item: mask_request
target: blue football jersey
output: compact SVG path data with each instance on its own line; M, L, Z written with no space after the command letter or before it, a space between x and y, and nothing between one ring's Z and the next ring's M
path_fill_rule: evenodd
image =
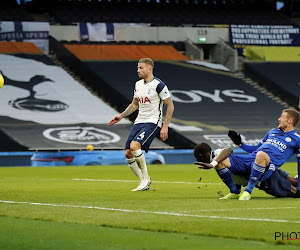
M262 151L268 154L270 158L272 163L275 164L275 167L278 168L284 164L293 154L297 154L298 159L300 156L300 135L294 130L289 132L285 132L279 129L271 129L265 136L262 140L262 145L256 150L252 154L254 157L258 151Z

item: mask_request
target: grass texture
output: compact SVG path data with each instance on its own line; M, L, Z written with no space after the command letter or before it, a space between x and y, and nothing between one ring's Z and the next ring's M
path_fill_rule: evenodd
M300 245L300 240L282 240L279 236L275 241L275 232L289 234L295 231L300 239L300 219L298 213L299 199L288 198L278 199L268 195L261 191L255 190L250 201L227 200L219 200L220 196L228 194L228 189L219 178L214 170L200 170L194 165L152 165L148 167L152 181L151 190L144 192L130 192L139 182L127 166L46 167L0 167L0 249L191 249L254 249L297 249ZM297 173L297 163L287 163L282 167L293 176ZM290 238L296 238L293 233Z

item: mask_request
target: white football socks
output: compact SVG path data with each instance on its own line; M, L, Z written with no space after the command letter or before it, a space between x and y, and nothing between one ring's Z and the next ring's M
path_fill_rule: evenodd
M135 159L137 163L141 170L142 176L142 177L146 179L147 178L149 178L147 168L147 166L144 154L142 150L140 149L139 149L135 151L132 151L132 153L135 157Z
M134 174L138 177L141 182L142 179L142 174L141 170L138 165L135 159L136 158L129 158L131 159L127 159L129 166Z

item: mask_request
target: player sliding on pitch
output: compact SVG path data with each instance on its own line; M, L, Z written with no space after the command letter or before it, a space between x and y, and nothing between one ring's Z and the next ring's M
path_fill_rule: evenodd
M140 182L137 188L136 188L131 191L144 191L150 189L151 180L149 176L144 154L142 150L143 149L148 152L150 145L159 132L162 140L165 141L168 137L168 127L174 110L174 106L167 87L160 79L154 77L153 73L154 63L150 58L144 58L139 60L137 68L137 72L140 79L135 85L134 96L132 102L121 114L114 117L107 125L112 125L118 122L123 118L129 115L138 109L139 111L133 127L128 137L125 154L130 167L134 174L139 178ZM167 106L164 124L162 123L163 103Z
M275 129L271 129L265 136L260 143L255 146L245 145L241 140L241 136L234 131L229 131L228 134L234 143L250 154L239 156L235 155L231 155L230 157L222 155L212 160L210 164L204 163L208 160L201 155L196 157L197 161L195 164L201 165L205 168L215 168L218 174L223 181L229 188L231 192L223 199L229 199L250 200L252 191L258 182L265 182L271 177L275 170L282 166L293 154L297 153L298 171L298 177L300 170L300 136L296 133L295 128L299 121L299 112L292 109L284 109L278 120L280 125ZM232 179L231 172L238 175L250 175L248 184L241 196L240 191ZM300 198L300 186L298 183L297 191L294 197Z
M195 146L194 151L194 156L197 160L196 165L202 165L197 168L204 169L212 169L214 162L218 163L215 168L220 177L224 171L224 167L230 169L232 179L234 183L238 190L240 190L242 186L247 186L251 171L251 169L244 171L238 168L239 161L241 161L248 156L244 155L240 155L232 154L232 149L228 147L228 148L217 149L213 152L211 148L207 143L200 143ZM296 196L297 189L298 185L298 178L293 178L286 172L280 169L276 169L272 174L271 177L263 182L257 182L259 183L255 186L269 194L278 198L285 197L292 197ZM219 199L235 199L237 195L228 195L226 196Z

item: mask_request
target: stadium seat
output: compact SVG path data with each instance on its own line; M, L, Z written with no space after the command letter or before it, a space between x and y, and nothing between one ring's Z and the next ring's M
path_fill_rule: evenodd
M185 47L185 43L181 41L179 41L175 43L175 47L178 51L182 52L186 50Z
M164 1L159 2L155 1L138 0L134 1L126 0L110 1L86 0L74 1L54 0L44 4L43 8L54 18L56 22L63 24L70 24L80 22L98 22L117 23L121 22L128 23L149 23L155 26L180 26L186 24L191 25L214 24L230 24L234 23L241 24L293 24L292 20L282 12L279 13L271 2L251 0L253 1L224 1L218 0L210 1L198 0L192 1L188 0ZM31 17L20 15L10 14L10 16L1 15L2 20L3 17L12 19L16 16L23 19ZM17 8L9 7L11 11ZM254 18L244 18L250 16Z

